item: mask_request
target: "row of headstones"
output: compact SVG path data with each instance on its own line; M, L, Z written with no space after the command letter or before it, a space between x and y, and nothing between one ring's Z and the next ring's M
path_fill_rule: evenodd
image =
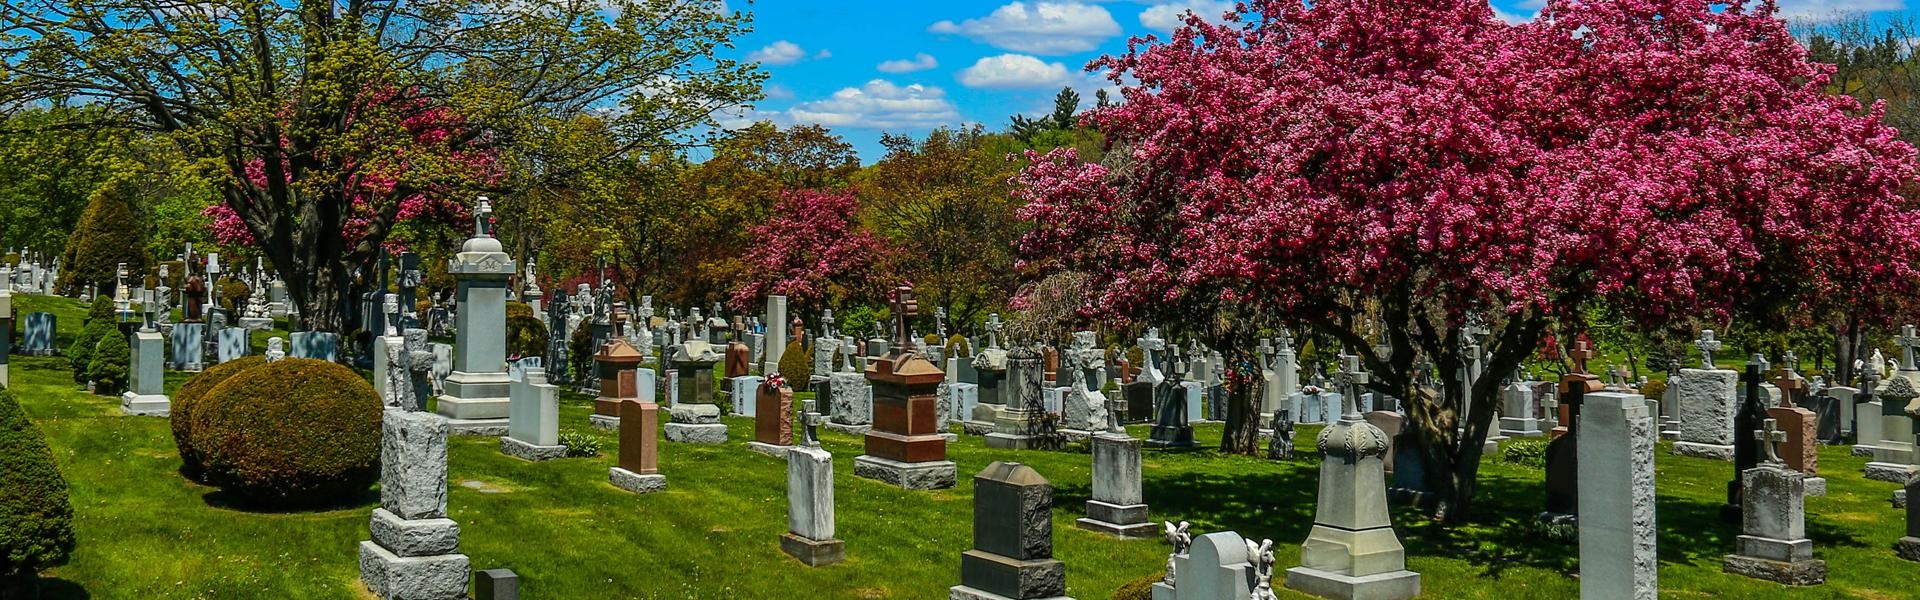
M23 259L18 270L10 265L0 265L0 287L12 292L40 295L55 295L54 285L57 280L60 265L57 259L52 262L50 266L43 266L37 256Z

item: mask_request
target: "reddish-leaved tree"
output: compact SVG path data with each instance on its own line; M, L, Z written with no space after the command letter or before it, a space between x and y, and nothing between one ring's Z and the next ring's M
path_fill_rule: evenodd
M1716 5L1703 0L1548 0L1541 20L1513 26L1497 20L1484 0L1252 0L1222 25L1192 18L1168 40L1137 39L1125 55L1098 59L1127 101L1085 117L1114 144L1105 164L1083 164L1069 151L1043 156L1016 181L1036 229L1023 240L1023 256L1113 280L1089 309L1113 320L1195 318L1167 311L1200 300L1270 315L1337 339L1374 374L1370 388L1400 398L1443 522L1469 515L1484 440L1491 429L1499 381L1537 348L1554 323L1577 324L1582 307L1604 299L1648 325L1692 316L1743 317L1843 296L1857 310L1877 310L1912 286L1919 210L1897 190L1915 178L1915 151L1882 122L1879 109L1822 93L1828 68L1810 63L1769 2ZM1469 317L1485 321L1484 374L1471 389L1458 378ZM1424 362L1441 375L1438 391L1423 390L1415 380ZM1381 340L1371 339L1368 314L1379 315Z
M887 262L888 247L880 238L864 228L858 220L859 200L852 189L832 190L797 189L784 192L765 222L752 228L743 261L746 265L745 283L733 291L730 304L735 310L750 311L768 295L785 295L795 307L793 314L806 314L836 304L883 299L885 281L880 276Z

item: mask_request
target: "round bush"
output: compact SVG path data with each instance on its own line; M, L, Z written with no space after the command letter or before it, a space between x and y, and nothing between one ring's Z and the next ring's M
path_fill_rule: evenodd
M545 355L548 333L545 324L530 315L511 315L506 320L506 347L509 356L528 357L540 357Z
M29 421L10 391L0 388L0 597L15 597L6 587L9 581L31 581L33 573L66 563L75 545L68 489L49 448L35 426Z
M75 383L84 383L90 380L93 357L96 349L104 339L118 336L118 329L110 318L92 318L75 338L67 353Z
M197 453L193 451L190 438L193 411L201 399L216 386L242 371L266 363L263 356L249 356L213 366L192 377L183 384L171 399L170 425L175 444L183 462L182 474L193 481L204 481L202 463Z
M796 339L787 345L778 363L779 374L783 375L792 387L797 391L806 391L812 371L812 351Z
M569 360L571 364L573 376L577 382L598 377L593 370L593 355L599 349L593 346L593 338L590 326L584 323L575 328L568 341ZM642 352L647 352L643 347Z
M248 501L270 506L295 507L331 504L365 491L378 475L383 403L368 382L346 367L320 360L287 359L242 370L218 384L193 406L189 435L193 452L199 456L206 481Z
M534 317L534 312L530 305L519 301L508 301L505 306L505 316L510 319L517 316Z
M122 335L115 329L106 334L100 341L93 351L88 370L88 378L96 383L95 393L100 395L115 396L128 389L130 378L130 346L126 337Z

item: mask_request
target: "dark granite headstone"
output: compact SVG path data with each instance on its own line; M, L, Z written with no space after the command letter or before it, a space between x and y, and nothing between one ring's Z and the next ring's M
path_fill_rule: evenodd
M1140 381L1135 381L1121 386L1121 394L1125 401L1125 421L1130 422L1148 422L1154 419L1154 387L1150 382Z
M1577 450L1578 439L1577 430L1571 430L1566 434L1553 439L1549 444L1545 454L1546 472L1545 481L1547 492L1546 511L1555 514L1573 515L1578 513L1578 473Z
M974 478L974 549L962 553L961 584L952 590L953 597L987 597L979 591L1014 600L1060 597L1066 593L1064 564L1052 557L1052 485L1032 468L1018 463L994 462Z
M476 572L474 577L473 598L477 600L518 600L518 577L513 571L506 569L491 569Z

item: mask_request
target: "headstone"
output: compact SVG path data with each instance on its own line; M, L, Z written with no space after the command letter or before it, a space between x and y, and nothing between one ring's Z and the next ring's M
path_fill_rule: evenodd
M1317 442L1323 454L1314 527L1300 549L1302 565L1288 570L1285 582L1287 588L1323 597L1393 599L1410 598L1419 595L1419 575L1405 568L1404 549L1393 530L1387 508L1384 480L1384 457L1388 445L1384 433L1365 421L1350 399L1340 420L1322 431ZM1357 399L1370 376L1360 369L1359 357L1344 354L1338 379L1347 397Z
M595 376L600 382L593 413L589 418L591 424L598 428L612 430L618 428L620 411L623 401L631 399L639 399L651 402L652 398L643 398L643 390L650 396L653 387L650 382L642 382L639 371L648 370L639 368L645 356L623 337L614 336L601 346L594 356Z
M1912 462L1915 436L1911 433L1914 426L1903 411L1906 406L1920 396L1913 381L1907 377L1895 376L1887 381L1876 394L1882 406L1878 425L1881 430L1881 439L1873 445L1871 461L1865 465L1864 474L1868 479L1897 483L1903 483L1920 474L1920 470ZM1874 414L1862 414L1861 421L1876 420ZM1888 412L1898 416L1888 416Z
M720 422L721 410L714 402L713 388L714 380L713 367L724 358L710 343L702 340L689 340L677 346L671 358L677 378L678 394L669 410L671 421L666 426L666 438L671 441L687 443L716 444L724 443L727 438L727 426Z
M1253 562L1256 558L1243 537L1233 532L1217 532L1186 540L1185 544L1175 544L1175 550L1183 550L1169 557L1168 572L1163 581L1153 586L1154 600L1235 600L1251 598L1258 585L1258 572ZM1169 536L1186 535L1183 521L1181 530L1169 532Z
M1737 538L1736 552L1723 558L1724 572L1798 586L1825 583L1826 562L1812 558L1812 543L1805 533L1804 521L1805 495L1804 474L1787 466L1775 450L1775 444L1786 442L1790 436L1779 430L1774 420L1766 419L1761 430L1752 433L1767 455L1766 461L1742 474L1743 534Z
M609 480L612 485L637 494L656 492L666 489L666 476L658 472L658 415L659 407L655 404L632 399L621 401L619 436L620 447L617 466L610 468Z
M920 354L910 336L910 323L919 310L910 286L902 285L893 290L891 300L895 340L888 354L872 362L865 373L867 380L873 384L873 428L863 436L865 453L854 459L855 476L873 479L911 490L940 489L954 486L956 478L956 464L946 459L946 440L937 416L937 389L945 374Z
M559 440L558 387L547 382L544 368L537 366L522 367L520 375L512 381L508 435L500 439L500 449L504 454L535 462L564 458L568 450Z
M835 509L832 454L818 447L801 446L789 449L785 455L788 464L787 489L789 530L781 536L781 550L804 564L815 567L836 563L844 559L844 543L835 537Z
M1786 434L1786 441L1777 448L1786 467L1806 476L1802 483L1808 496L1825 496L1826 480L1818 476L1819 457L1818 452L1819 441L1817 432L1818 418L1811 410L1799 407L1774 406L1765 410L1766 417L1777 423L1780 432Z
M766 328L764 359L761 370L762 373L778 373L780 360L789 341L782 326L787 322L787 297L774 295L767 298L766 321L770 326Z
M1727 370L1682 369L1670 386L1675 392L1680 413L1680 434L1672 449L1673 454L1720 460L1733 460L1736 441L1734 427L1738 412L1737 389L1738 372Z
M725 379L728 389L728 397L735 414L741 416L752 418L756 417L758 408L757 397L757 392L766 378L758 376L743 375Z
M1067 397L1063 399L1064 425L1066 429L1092 432L1109 431L1124 431L1106 396L1097 388L1096 373L1104 368L1103 362L1104 352L1094 348L1095 333L1091 331L1075 332L1072 346L1064 352L1067 388Z
M862 435L871 428L874 390L862 373L834 373L829 376L829 421L828 428L845 433Z
M473 600L519 600L519 584L518 577L513 571L506 569L489 569L475 572Z
M129 363L130 389L122 395L122 409L124 414L132 415L165 417L170 415L170 398L164 394L163 335L149 323L132 335L132 345Z
M1905 535L1895 543L1896 554L1902 558L1911 561L1920 561L1920 477L1909 479L1904 488L1906 526Z
M53 313L35 312L24 316L23 332L20 348L20 353L31 356L51 356L57 353L55 343L57 328L57 318Z
M291 351L291 357L336 362L338 358L339 335L335 333L329 332L302 331L290 333Z
M188 322L174 325L171 341L171 365L176 370L192 372L201 371L204 367L205 339L205 323Z
M510 384L506 372L505 312L509 279L517 270L515 261L503 251L501 243L490 232L491 204L482 196L475 211L475 235L464 243L460 252L449 262L448 271L456 283L455 302L459 309L454 318L456 330L453 370L444 383L444 391L436 405L436 412L449 418L456 433L499 434L510 413Z
M1051 507L1053 496L1052 485L1032 468L1018 463L994 462L974 478L973 549L962 553L960 585L950 588L949 597L955 600L997 600L1064 599L1066 570L1063 563L1053 558Z
M15 327L14 318L14 312L11 299L13 283L11 272L0 277L0 387L10 387L11 383L8 369L9 355L14 352L13 333Z
M1075 521L1079 528L1123 538L1147 538L1156 535L1156 528L1148 519L1148 509L1142 492L1141 441L1121 433L1108 432L1092 435L1093 472L1092 477L1092 497L1087 503L1087 517Z
M1752 431L1759 430L1765 417L1765 408L1770 406L1762 389L1769 364L1761 354L1752 354L1741 377L1743 388L1737 414L1735 418L1735 431ZM1740 522L1744 504L1741 499L1743 475L1746 471L1758 466L1765 453L1751 436L1740 436L1735 440L1734 475L1727 485L1727 503L1722 506L1722 520L1730 522Z
M989 448L1006 449L1026 449L1035 447L1043 441L1046 435L1043 402L1044 369L1040 351L1028 345L1022 345L1003 353L1006 378L1000 384L1000 392L1006 404L995 411L993 431L985 436L984 442Z
M1655 475L1653 449L1658 434L1653 413L1641 395L1611 392L1585 393L1577 432L1579 472L1582 479L1578 499L1581 596L1585 598L1657 599L1658 564L1655 543Z
M216 347L216 359L218 365L247 356L250 352L250 331L243 328L224 328L219 331Z
M1198 409L1188 396L1189 386L1182 379L1189 370L1185 359L1176 356L1172 361L1170 371L1162 375L1148 361L1149 371L1140 380L1159 380L1155 387L1155 423L1146 444L1158 448L1189 448L1195 445L1191 422Z
M1262 410L1263 418L1270 421L1274 412L1292 407L1284 406L1299 389L1299 379L1297 357L1291 345L1292 341L1290 333L1283 329L1279 338L1271 341L1262 340L1262 356L1271 356L1270 360L1264 361L1268 366L1266 370L1267 384L1266 390L1262 397Z
M388 600L464 598L467 591L470 560L457 552L460 526L446 516L448 491L447 444L449 430L446 421L426 413L388 408L383 418L381 462L381 506L374 510L370 524L371 540L359 542L361 579L375 596Z
M784 456L793 442L793 421L794 409L792 388L787 386L784 378L777 374L767 379L756 378L758 386L751 391L753 402L757 404L754 419L754 439L748 443L748 448L777 458Z
M1515 382L1505 387L1502 392L1504 401L1500 415L1500 432L1504 435L1515 437L1540 437L1545 435L1536 416L1533 388L1529 382Z

